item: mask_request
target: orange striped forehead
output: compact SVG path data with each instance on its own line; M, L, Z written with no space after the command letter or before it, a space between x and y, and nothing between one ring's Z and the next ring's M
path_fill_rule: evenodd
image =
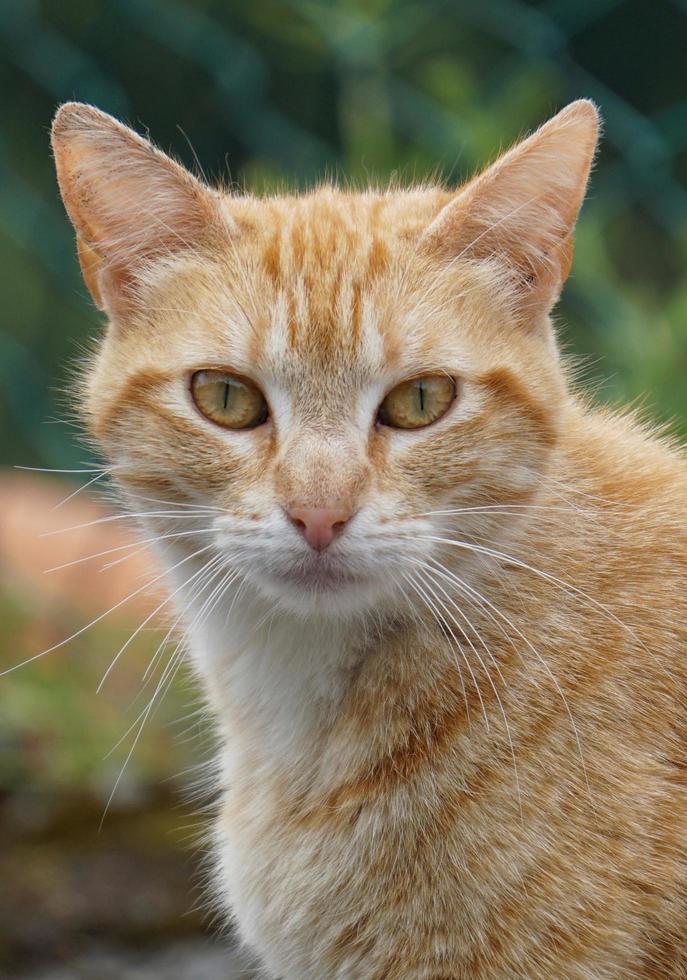
M394 366L403 344L399 331L399 302L403 297L409 276L413 274L413 256L419 237L443 202L444 193L437 191L425 194L355 194L326 189L303 197L231 204L240 229L235 246L235 260L245 271L245 301L254 310L249 357L258 368L287 375L327 372L331 378L344 372L375 373Z
M205 367L221 367L253 378L270 397L288 404L290 416L329 429L353 418L361 403L368 415L387 387L415 374L440 371L475 375L508 365L527 375L534 366L526 333L513 327L485 263L454 263L422 251L420 239L451 195L439 188L357 193L326 187L305 195L270 198L224 198L233 229L212 251L163 260L152 267L140 311L124 329L109 334L104 365L117 386L151 370L172 377Z

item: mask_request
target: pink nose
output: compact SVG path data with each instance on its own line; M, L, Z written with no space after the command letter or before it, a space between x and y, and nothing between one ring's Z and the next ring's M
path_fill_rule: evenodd
M352 515L350 510L344 507L314 508L296 506L288 509L287 513L292 523L303 535L310 546L317 551L324 551L343 529Z

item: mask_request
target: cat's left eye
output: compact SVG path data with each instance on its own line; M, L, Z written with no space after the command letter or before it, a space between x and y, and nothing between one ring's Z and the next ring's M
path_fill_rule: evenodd
M254 428L265 422L268 416L268 407L264 395L252 382L220 370L207 369L195 372L191 379L191 394L198 409L206 418L223 427L238 430Z
M439 419L448 411L456 396L456 384L453 378L446 375L429 375L411 379L398 385L387 394L378 410L378 422L383 425L403 429L415 429L428 426Z

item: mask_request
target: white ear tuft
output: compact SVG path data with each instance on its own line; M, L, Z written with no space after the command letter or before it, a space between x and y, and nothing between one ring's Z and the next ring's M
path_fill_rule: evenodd
M198 247L223 228L229 230L218 206L217 196L182 167L148 142L110 116L91 106L79 103L65 103L57 112L52 129L52 143L60 190L67 211L77 233L77 246L85 280L97 304L107 309L131 302L136 272L152 259L176 251Z
M580 100L569 105L527 139L516 145L464 188L440 213L423 237L423 246L453 259L500 261L525 315L530 316L542 311L548 312L557 299L570 267L572 256L572 232L584 195L596 147L599 127L598 113L592 101Z

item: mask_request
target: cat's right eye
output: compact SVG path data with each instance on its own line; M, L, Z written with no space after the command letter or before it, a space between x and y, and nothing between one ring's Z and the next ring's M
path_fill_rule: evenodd
M268 419L268 406L264 396L257 386L248 380L220 370L207 369L195 372L191 379L191 393L196 406L201 413L212 422L223 427L236 430L251 429L263 424Z

